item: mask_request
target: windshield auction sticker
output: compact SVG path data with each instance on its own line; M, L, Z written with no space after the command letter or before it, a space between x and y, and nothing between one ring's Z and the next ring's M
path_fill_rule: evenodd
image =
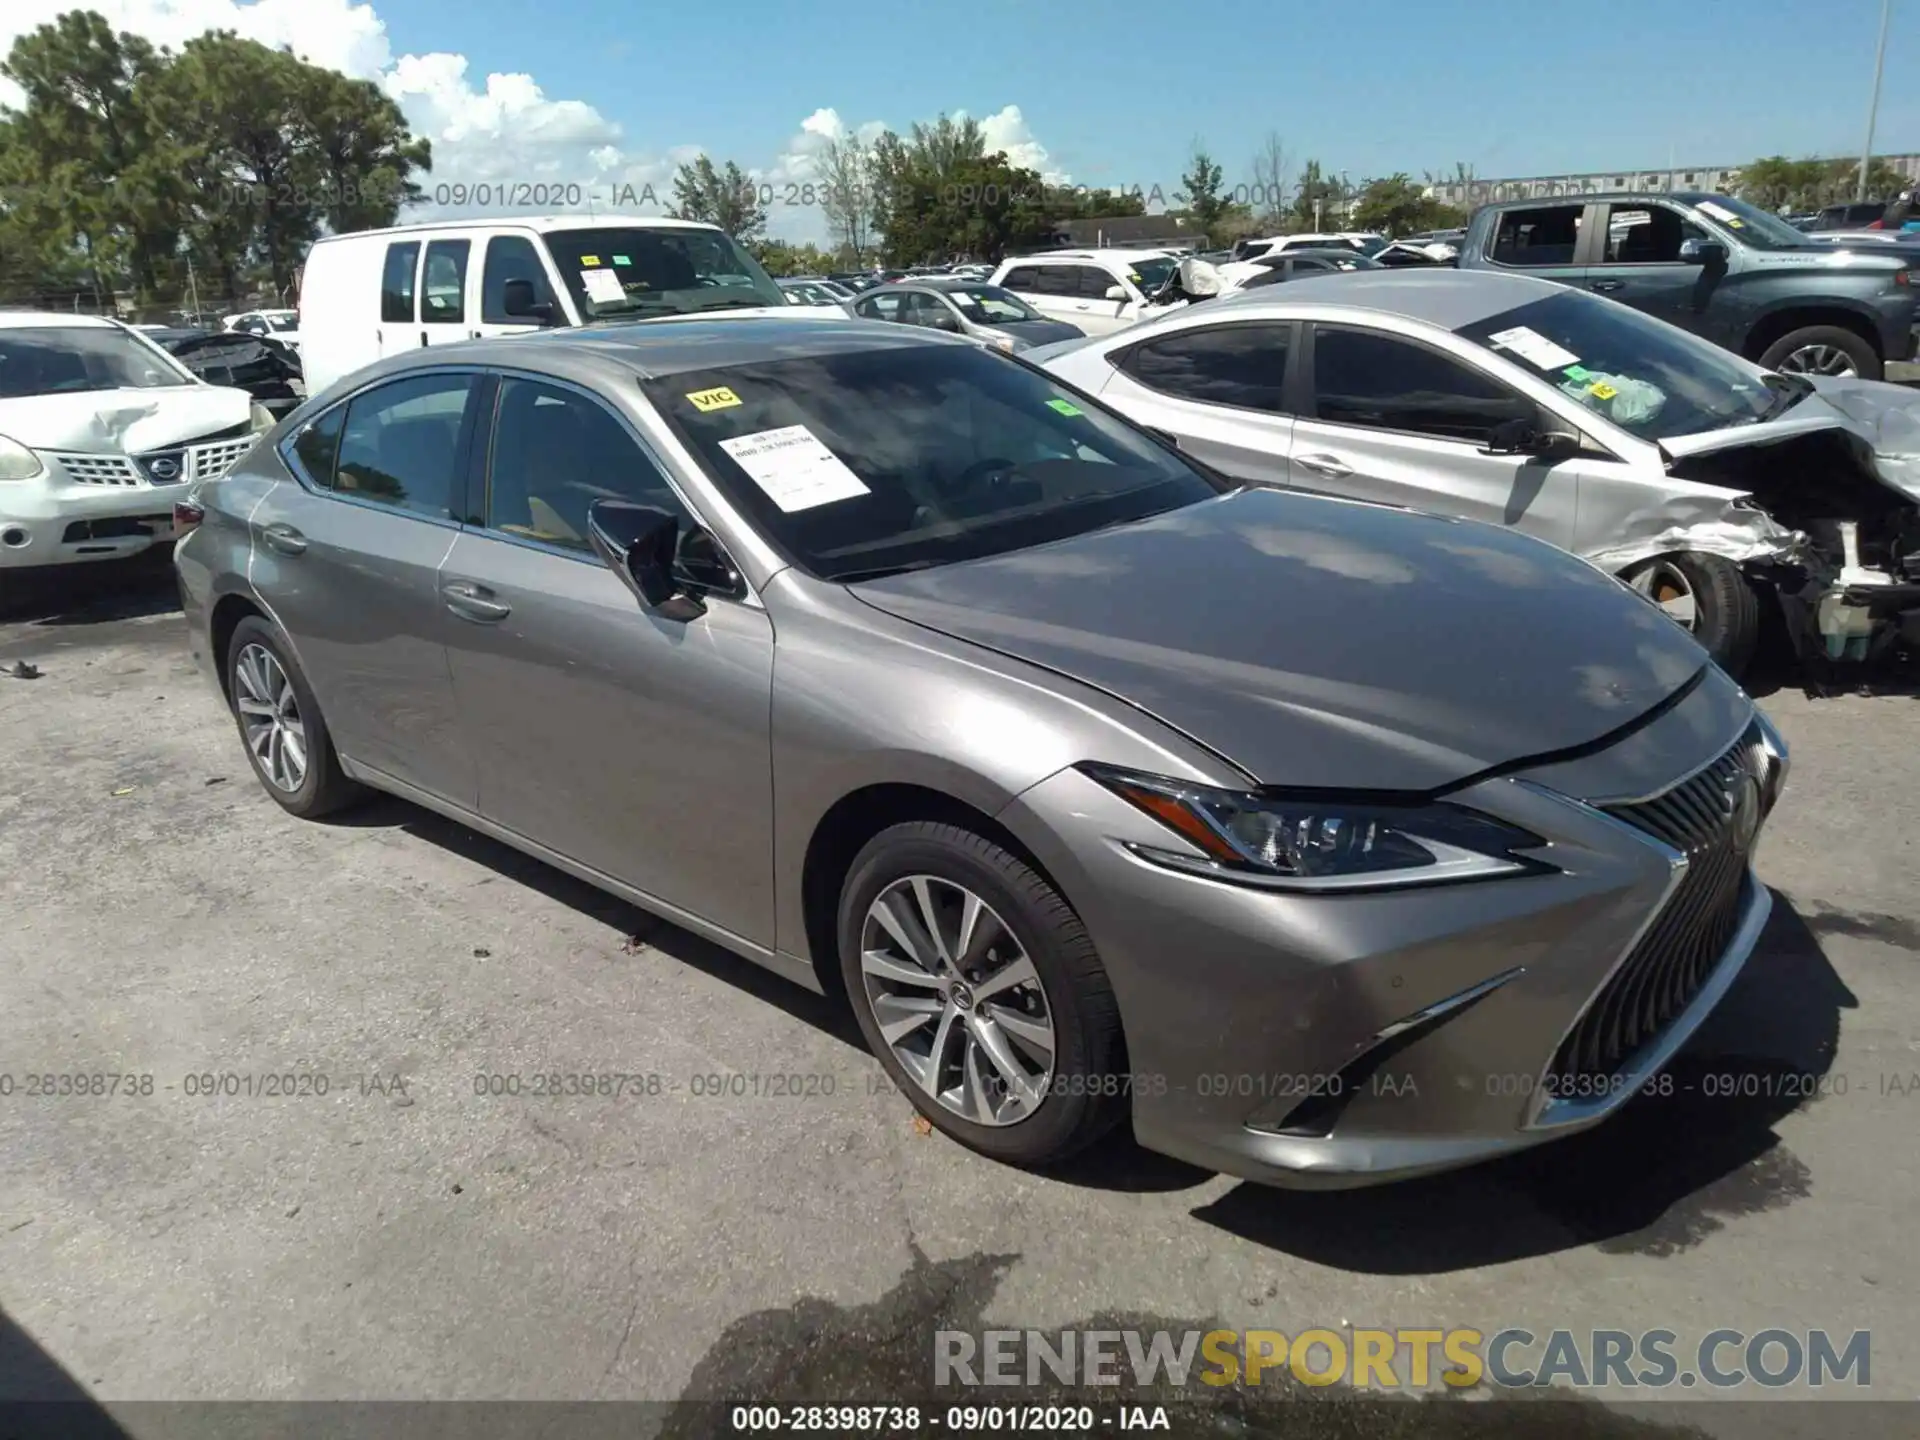
M595 301L612 303L626 299L625 291L616 275L610 269L581 270L580 275L588 296Z
M721 409L740 406L743 402L729 387L715 387L709 389L686 393L685 397L698 411L705 413Z
M868 486L804 425L794 425L720 441L721 447L784 512L791 513L871 493Z
M1530 328L1521 326L1494 333L1488 337L1492 345L1511 352L1542 370L1558 370L1577 364L1581 358Z

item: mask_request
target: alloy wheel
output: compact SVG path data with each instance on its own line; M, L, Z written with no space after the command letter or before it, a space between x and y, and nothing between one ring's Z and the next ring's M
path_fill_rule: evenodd
M269 649L257 644L248 644L240 651L234 667L235 702L253 759L262 777L275 788L288 793L299 792L307 777L308 741L294 688L279 660Z
M1668 561L1654 561L1635 573L1630 580L1632 588L1653 601L1672 619L1690 632L1696 631L1699 619L1699 605L1693 586L1677 566Z
M981 1126L1008 1126L1031 1116L1047 1097L1053 1078L1057 1040L1047 995L1028 953L994 909L963 884L919 873L892 882L872 901L862 926L860 956L867 998L875 1024L899 1065L926 1095L960 1118Z
M1858 372L1854 359L1844 350L1828 344L1810 344L1790 352L1777 367L1780 372L1807 375L1834 376L1856 376Z

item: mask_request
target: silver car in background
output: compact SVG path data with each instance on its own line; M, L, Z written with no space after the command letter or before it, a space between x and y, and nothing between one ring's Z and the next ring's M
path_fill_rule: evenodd
M851 312L859 318L892 321L974 338L1006 351L1023 351L1032 347L1080 339L1086 333L1076 325L1045 317L1014 292L982 281L929 278L886 284L864 293L851 304Z
M176 559L189 632L268 794L295 816L322 816L371 786L418 802L670 919L814 990L844 992L879 1062L937 1127L979 1152L1023 1165L1056 1162L1126 1120L1148 1148L1278 1184L1352 1185L1461 1165L1592 1126L1631 1097L1712 1009L1753 947L1770 905L1748 862L1786 771L1784 746L1749 700L1678 626L1598 570L1514 530L1224 482L1075 389L980 345L903 326L801 318L714 317L438 347L384 360L300 409L233 473L194 492Z
M1422 509L1514 527L1582 556L1653 598L1737 676L1754 652L1763 603L1784 605L1796 645L1838 659L1920 634L1920 398L1904 388L1875 382L1776 375L1628 306L1527 276L1434 269L1310 278L1191 306L1145 327L1028 357L1234 478Z

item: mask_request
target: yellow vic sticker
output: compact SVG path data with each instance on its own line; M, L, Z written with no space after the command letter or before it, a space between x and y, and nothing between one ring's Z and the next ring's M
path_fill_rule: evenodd
M1601 401L1609 401L1618 394L1617 388L1605 382L1597 382L1589 387L1589 393Z
M581 255L581 264L584 266L597 266L601 263L598 255Z
M738 406L744 402L728 387L716 387L710 389L686 393L685 397L697 410L703 413Z

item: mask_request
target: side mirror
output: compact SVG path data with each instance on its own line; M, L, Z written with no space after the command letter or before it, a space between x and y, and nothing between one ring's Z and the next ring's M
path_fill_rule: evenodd
M672 620L691 620L706 612L705 594L738 592L739 578L711 533L699 527L680 534L678 518L664 510L627 501L602 499L593 502L588 511L589 540L595 550L645 608Z
M1129 298L1124 287L1116 284L1108 287L1105 292L1105 299L1117 302L1124 302Z
M1727 246L1717 241L1691 237L1681 240L1677 256L1679 262L1712 267L1726 264L1728 256Z
M943 309L932 313L929 323L932 328L945 332L960 333L962 329L959 319Z
M1570 433L1541 431L1534 422L1521 416L1498 422L1489 432L1480 453L1491 455L1518 455L1551 461L1567 458L1579 452L1582 443L1579 437Z
M532 281L522 278L515 278L506 280L503 287L503 309L508 316L530 320L545 325L552 323L554 314L552 304L536 301L536 290Z

